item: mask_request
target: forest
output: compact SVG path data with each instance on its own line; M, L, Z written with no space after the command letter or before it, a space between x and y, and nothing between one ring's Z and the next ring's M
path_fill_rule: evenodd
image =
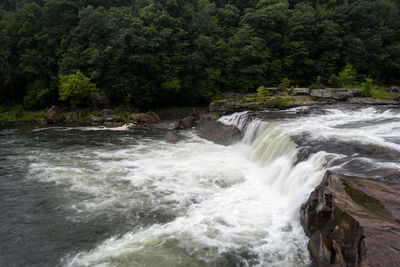
M0 105L22 105L27 109L45 108L53 104L62 104L65 99L60 93L60 80L72 74L79 74L89 81L91 86L105 92L113 105L128 105L138 108L145 108L176 105L198 105L223 92L255 92L259 86L275 86L287 78L297 86L309 86L317 81L327 86L338 87L338 74L346 65L351 64L357 72L359 81L369 78L380 84L390 85L400 82L400 0L202 0L1 0L0 8Z

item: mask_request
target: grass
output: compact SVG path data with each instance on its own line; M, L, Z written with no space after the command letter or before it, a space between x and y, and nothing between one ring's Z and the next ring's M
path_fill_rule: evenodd
M25 110L19 105L15 106L0 106L0 121L3 122L41 122L45 121L44 116L44 115L46 111L37 111Z

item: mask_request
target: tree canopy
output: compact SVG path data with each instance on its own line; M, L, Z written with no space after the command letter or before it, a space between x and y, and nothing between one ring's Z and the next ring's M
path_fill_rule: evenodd
M400 39L399 0L324 0L320 1L290 0L213 1L209 0L107 0L88 1L84 0L4 0L0 5L0 104L13 103L22 103L31 108L54 104L60 97L58 92L59 78L79 72L92 80L111 100L114 105L124 104L127 98L131 105L141 108L170 105L191 105L203 103L212 96L224 91L245 92L255 91L260 86L276 86L286 77L294 84L307 87L318 79L323 84L331 86L348 83L353 69L362 77L369 77L383 84L400 82ZM346 73L338 74L346 66L350 66Z

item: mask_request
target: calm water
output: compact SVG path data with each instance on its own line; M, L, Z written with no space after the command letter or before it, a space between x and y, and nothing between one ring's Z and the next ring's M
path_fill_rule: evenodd
M91 128L45 128L25 131L14 136L0 137L0 266L265 266L306 266L310 264L306 237L299 223L299 207L322 178L327 168L346 173L377 177L386 170L400 170L400 114L397 108L326 107L322 108L302 108L281 112L268 112L256 114L257 119L249 120L249 113L236 114L222 119L225 123L235 124L243 129L244 135L241 143L227 147L214 144L198 138L194 132L185 130L186 141L173 145L163 141L166 128L114 131ZM298 155L306 147L310 155L299 162Z

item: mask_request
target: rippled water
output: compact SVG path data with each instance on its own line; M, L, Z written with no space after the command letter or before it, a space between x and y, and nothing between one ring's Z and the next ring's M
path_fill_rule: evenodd
M398 159L400 154L400 111L393 107L386 108L332 107L313 109L309 108L295 109L278 113L269 112L256 114L259 119L248 120L249 113L236 114L222 119L225 123L236 124L244 130L242 143L226 147L200 139L191 131L182 132L187 137L186 141L173 145L162 140L167 129L155 128L130 131L113 131L90 128L44 128L0 138L0 266L195 266L306 266L310 264L306 237L299 223L299 208L322 177L327 168L347 173L379 176L380 172L390 169L400 170ZM298 155L306 147L311 154L299 160Z

